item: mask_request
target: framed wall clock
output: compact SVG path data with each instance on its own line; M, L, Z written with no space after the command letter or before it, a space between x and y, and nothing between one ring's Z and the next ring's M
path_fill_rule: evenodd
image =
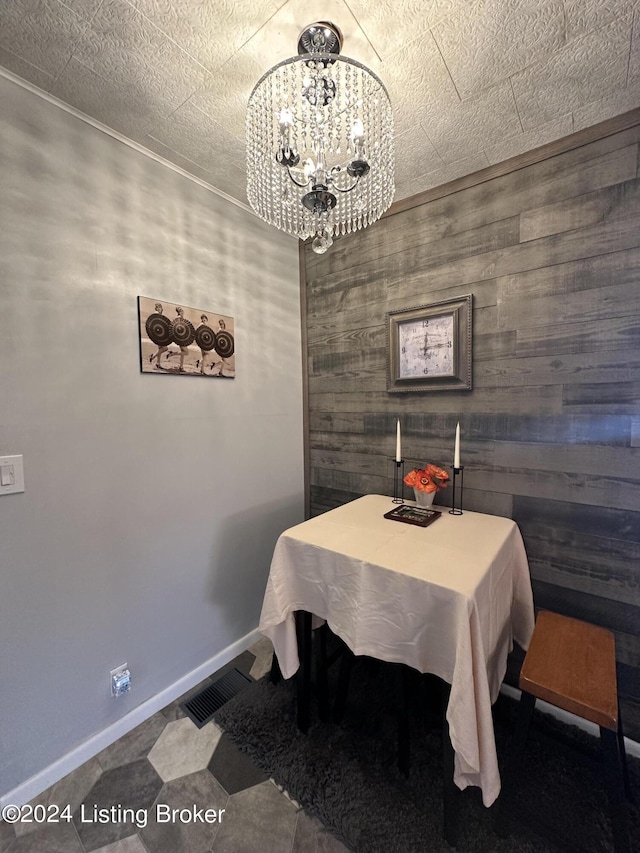
M389 392L404 392L450 390L470 390L472 386L472 294L458 298L388 313L387 339L388 349L388 375L387 388Z

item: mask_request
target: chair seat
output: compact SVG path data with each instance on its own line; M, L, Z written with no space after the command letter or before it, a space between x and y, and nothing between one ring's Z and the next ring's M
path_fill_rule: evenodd
M533 635L520 675L520 688L542 700L600 726L614 731L618 730L618 707L614 635L606 629L566 616L547 611L539 611Z

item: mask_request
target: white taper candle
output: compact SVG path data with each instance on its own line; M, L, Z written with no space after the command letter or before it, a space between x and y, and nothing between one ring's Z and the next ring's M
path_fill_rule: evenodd
M460 427L459 422L457 424L455 437L454 460L454 468L460 468Z
M400 421L398 418L397 422L396 439L396 451L395 462L402 462L401 447L401 432Z

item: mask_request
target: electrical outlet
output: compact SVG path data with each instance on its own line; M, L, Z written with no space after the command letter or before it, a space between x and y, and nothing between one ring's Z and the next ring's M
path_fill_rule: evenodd
M127 663L125 663L110 672L110 678L111 696L118 697L129 692L131 688L131 674Z

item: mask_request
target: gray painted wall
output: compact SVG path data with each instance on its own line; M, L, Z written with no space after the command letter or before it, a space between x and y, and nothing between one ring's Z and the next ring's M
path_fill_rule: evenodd
M281 530L303 518L301 349L297 244L250 214L0 76L0 454L24 454L26 493L0 497L0 796L249 634L257 625L273 545ZM235 317L237 378L232 381L140 375L136 296L142 294ZM108 671L126 660L135 679L132 693L117 701L108 694Z
M529 556L536 605L604 625L615 631L626 728L640 741L640 193L639 152L640 127L635 127L392 215L362 232L339 240L324 257L305 250L308 358L311 508L313 515L370 491L391 495L396 416L401 416L407 468L427 462L452 465L456 422L461 421L466 508L515 518L521 528ZM473 391L391 394L386 391L386 312L456 297L473 293Z

